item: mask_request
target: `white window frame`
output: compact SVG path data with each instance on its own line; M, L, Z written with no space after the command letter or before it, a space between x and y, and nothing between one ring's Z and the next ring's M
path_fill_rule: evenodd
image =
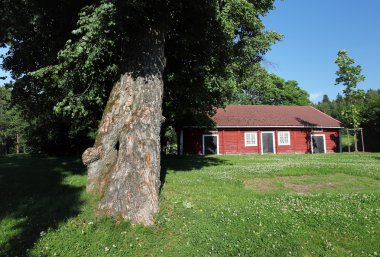
M277 133L278 141L278 145L284 146L285 145L291 145L291 142L290 131L278 131ZM281 143L280 136L281 133L286 133L288 136L288 142L286 143Z
M246 131L248 132L244 132L244 143L245 147L252 146L256 146L258 145L257 138L258 140L257 136L257 132L249 131L250 132ZM248 135L254 135L255 142L253 143L247 143Z
M219 150L219 135L217 134L203 134L202 137L202 155L205 155L205 137L214 136L217 138L217 155L220 155Z
M323 137L324 145L324 151L325 155L327 153L326 144L326 139L325 134L311 134L310 137L310 143L311 149L311 153L314 154L313 143L313 137Z

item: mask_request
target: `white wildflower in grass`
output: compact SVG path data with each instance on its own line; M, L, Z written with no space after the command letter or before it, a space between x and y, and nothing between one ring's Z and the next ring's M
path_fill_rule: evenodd
M185 201L183 202L183 206L187 209L193 208L194 206L191 202Z
M105 256L157 256L193 256L343 256L379 256L380 220L380 154L332 154L326 155L214 156L209 158L181 157L179 161L173 157L170 162L180 162L176 165L169 163L163 191L160 196L161 209L154 227L145 228L139 225L119 224L115 227L114 221L107 219L96 220L85 212L79 217L74 217L65 222L56 229L43 231L33 250L26 255L36 256L53 255L54 251L60 256ZM311 185L313 189L299 194L294 188ZM253 189L246 181L261 182L262 189ZM108 242L107 246L101 245L96 253L91 251L101 242ZM85 241L79 238L82 227L85 232ZM97 230L89 233L91 227L96 223ZM0 256L10 255L0 249ZM285 183L294 185L293 189L287 188ZM86 209L94 207L85 203ZM15 224L9 224L9 228L13 228ZM48 244L49 250L44 249Z

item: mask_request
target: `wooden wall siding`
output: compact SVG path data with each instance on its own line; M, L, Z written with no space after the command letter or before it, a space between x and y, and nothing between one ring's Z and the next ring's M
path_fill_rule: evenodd
M258 132L257 130L234 130L222 129L217 132L219 136L220 150L220 154L247 154L260 153L260 145L256 146L245 146L245 137L244 135L246 131L249 132ZM258 137L259 137L259 133L258 133Z
M202 136L205 132L205 130L204 129L190 128L184 128L183 131L183 149L184 149L183 153L186 154L192 154L201 155L202 153Z
M219 134L219 154L261 154L261 131L274 131L276 153L289 153L311 153L311 147L310 138L311 134L321 134L325 135L326 151L329 152L339 152L339 136L338 129L326 129L322 132L313 132L309 129L277 129L273 128L257 129L245 129L243 128L239 129L220 129L217 131L207 133L210 134ZM205 129L189 128L185 128L183 131L183 140L184 154L202 154L202 135L206 133ZM245 146L244 132L257 132L257 146ZM278 131L290 131L290 145L278 145Z
M220 153L223 154L237 154L238 152L238 146L239 140L238 135L238 131L229 131L221 130L223 131L219 131L220 141L219 140L220 146Z
M293 149L294 153L309 153L311 152L310 143L310 134L309 130L297 130L293 132L294 136L292 142L290 143L294 144L294 145Z

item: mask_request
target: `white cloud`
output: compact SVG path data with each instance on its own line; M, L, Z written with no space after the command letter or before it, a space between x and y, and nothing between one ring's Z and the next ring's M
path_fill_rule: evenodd
M314 92L316 93L310 93L309 97L310 101L313 101L311 102L316 103L322 99L323 93L319 92Z

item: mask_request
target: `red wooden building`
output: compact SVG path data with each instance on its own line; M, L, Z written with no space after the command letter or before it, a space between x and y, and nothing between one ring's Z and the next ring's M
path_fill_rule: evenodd
M215 125L215 129L209 130L205 128L194 126L184 127L180 132L179 154L186 154L264 154L271 153L275 154L280 153L322 153L337 152L341 151L340 132L343 127L341 122L318 110L310 106L279 106L257 105L230 105L223 109L218 109L215 115L211 118Z

